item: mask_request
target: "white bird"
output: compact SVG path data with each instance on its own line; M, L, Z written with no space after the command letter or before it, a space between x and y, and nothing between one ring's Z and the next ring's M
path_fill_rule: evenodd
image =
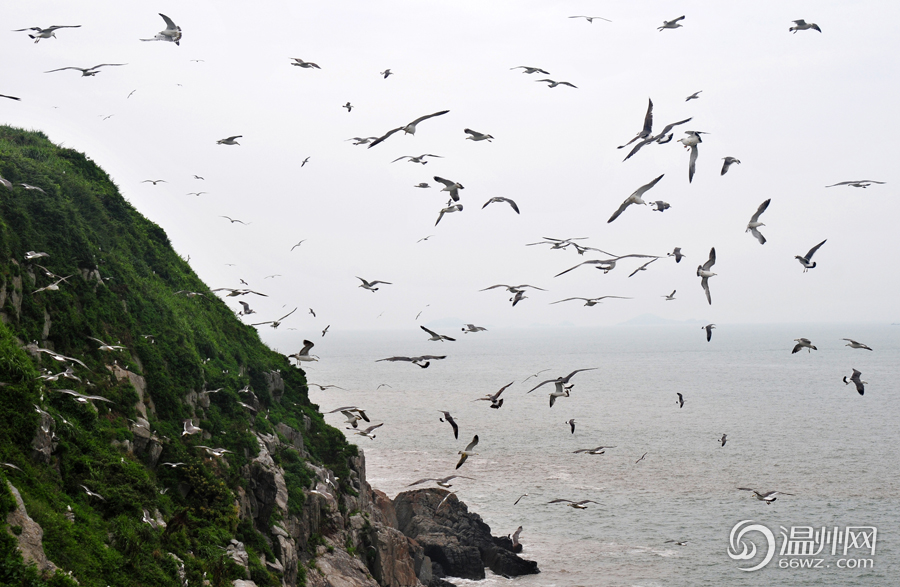
M47 71L45 73L67 70L77 70L82 72L82 77L91 77L97 75L99 72L99 68L106 66L123 66L128 64L120 63L104 63L89 68L65 67Z
M399 161L403 159L408 159L408 162L419 163L424 165L428 163L428 161L424 160L425 157L444 158L441 156L430 154L423 154L418 156L402 156L392 161L392 163Z
M577 454L581 453L593 455L601 455L605 453L604 449L613 448L617 448L614 446L598 446L598 447L587 449L589 448L575 450L572 454Z
M241 145L235 140L238 138L242 138L242 135L235 135L217 141L217 144L230 145Z
M650 205L656 207L650 207L654 211L663 212L671 207L671 205L664 201L660 200L656 201L650 203Z
M426 189L432 187L426 182L421 182L417 184L412 187L418 188L421 188Z
M641 271L646 271L648 266L657 260L659 259L657 258L653 258L637 268L628 276L629 278Z
M379 288L373 286L379 284L393 284L390 282L386 282L378 280L368 281L362 278L357 276L356 278L362 282L358 287L366 289L373 292L378 291Z
M866 188L873 184L885 184L886 182L871 180L854 180L852 181L845 181L830 185L825 187L847 186L861 188Z
M588 260L561 272L554 277L558 277L571 271L579 267L587 265L592 265L598 269L603 270L604 274L613 270L621 259L630 258L656 258L656 256L640 254L629 254L608 259L604 259Z
M724 447L727 441L727 434L725 434L723 433L722 437L719 439L717 440L720 442L720 446L723 447Z
M256 313L255 310L252 309L247 302L242 301L238 301L238 302L242 307L243 308L239 315L248 315Z
M473 456L479 454L479 453L472 452L475 446L478 444L479 440L478 435L475 435L472 441L468 444L464 450L458 452L461 457L458 463L455 468L459 469L466 461L468 457Z
M564 423L570 426L571 430L571 434L574 434L575 430L575 426L576 422L574 418L564 422Z
M701 131L684 131L689 136L678 140L690 151L689 164L689 184L692 180L695 171L696 162L698 155L698 144L702 142L700 135L703 134L708 134Z
M567 499L563 499L555 499L547 503L550 504L565 502L569 502L566 505L575 509L587 509L587 506L584 504L591 503L599 504L600 503L593 500L588 499L575 502L571 500Z
M572 297L556 301L550 303L550 305L560 303L567 301L578 300L585 301L584 306L592 307L600 303L604 299L610 298L623 299L632 299L627 297L607 295L594 298Z
M113 351L124 350L126 347L119 345L110 345L99 339L92 337L88 337L88 338L97 342L101 345L97 350L105 351L110 352L108 351Z
M57 38L54 31L64 28L79 28L83 25L53 25L46 28L36 27L32 27L21 29L16 29L12 32L34 31L34 33L29 33L29 37L37 43L42 39L52 38L50 37Z
M192 419L183 421L183 430L182 437L188 435L192 435L204 431L198 427L193 425Z
M456 478L473 479L469 477L456 475L452 475L442 478L427 478L421 479L410 484L406 487L412 486L423 483L429 481L435 481L437 485L444 488L448 488L453 486L448 482Z
M486 140L490 142L494 137L491 135L482 133L467 128L463 131L469 135L465 140L481 141Z
M511 70L520 68L523 69L523 73L528 74L540 73L545 75L549 75L549 72L544 70L540 68L527 66L517 66L510 68Z
M566 376L544 381L540 383L526 393L530 393L548 383L553 383L556 387L556 391L562 391L565 384L568 384L570 379L579 372L591 370L595 370L598 368L587 368L583 369L579 369L575 370Z
M602 17L596 16L590 16L578 15L576 16L572 16L568 17L571 19L578 18L583 18L588 22L592 24L592 23L594 19L598 19L609 22L613 22L610 20Z
M665 29L673 29L678 28L683 26L678 22L686 18L683 15L670 21L664 21L662 26L658 27L658 30L661 31Z
M438 218L435 223L436 227L445 214L461 211L463 210L463 204L454 204L454 205L446 207L441 210Z
M607 222L610 223L617 219L631 204L641 204L645 205L648 203L642 200L641 196L656 185L664 176L664 174L662 174L650 182L640 187L627 198L613 214Z
M506 389L514 383L513 381L500 388L500 390L493 394L487 394L483 397L472 400L473 401L491 401L491 408L498 409L502 406L503 401L500 397L504 390Z
M676 261L676 263L680 263L681 259L687 256L681 253L681 247L675 247L672 253L667 253L667 256L674 256Z
M759 222L759 218L762 213L765 212L770 203L771 199L766 199L758 208L751 218L746 228L745 232L749 232L758 240L760 244L766 244L766 239L758 230L758 228L766 224Z
M622 148L641 137L643 139L635 145L623 161L627 160L638 152L644 146L653 142L660 144L664 144L671 141L674 133L670 134L668 133L676 126L684 124L692 120L692 118L685 119L677 122L666 125L660 133L656 135L651 135L649 124L652 124L652 101L645 117L645 127L634 139L625 145L618 148Z
M803 348L807 348L809 354L813 350L817 350L817 348L813 345L809 339L805 338L800 338L798 339L793 339L798 343L793 347L792 354L795 354Z
M741 164L741 161L731 156L727 156L723 158L724 163L721 171L720 176L726 174L732 164Z
M458 440L458 430L459 432L458 426L453 418L449 412L442 410L437 410L443 414L443 418L439 418L439 421L446 422L450 424L454 432L454 437Z
M555 81L551 79L544 79L540 80L534 80L539 83L542 82L548 82L548 88L554 88L560 85L564 85L572 87L577 89L577 86L569 82L565 81Z
M71 275L59 279L53 283L49 284L49 285L42 288L36 289L31 293L34 294L49 290L50 291L59 291L59 284L65 281L72 276Z
M446 114L450 110L444 110L431 114L422 116L409 123L404 126L398 127L391 130L386 133L369 144L367 148L371 148L385 140L395 133L402 130L406 134L410 134L415 135L417 125L425 120Z
M28 251L25 255L25 260L31 260L43 257L47 257L51 256L46 252L42 252Z
M516 203L511 199L497 196L491 198L483 205L482 209L486 208L489 204L494 203L508 203L517 214L521 213Z
M294 61L290 65L297 66L303 68L307 68L322 69L316 63L310 62L306 62L300 58L290 58Z
M314 343L308 340L304 340L303 343L304 345L301 350L294 354L288 357L293 358L299 362L305 362L318 361L318 357L313 355L308 354L310 350L314 345Z
M374 440L375 436L372 432L376 429L384 425L384 423L379 423L379 424L371 426L365 429L366 430L356 431L355 434L367 437Z
M666 298L666 301L672 301L676 298L674 297L677 290L672 290L674 291L670 294L662 296L662 297Z
M796 259L803 265L804 269L804 273L811 269L816 267L816 262L811 262L811 260L816 251L827 241L827 238L810 249L805 256L795 256Z
M459 183L455 181L446 179L434 175L434 180L446 186L440 191L444 192L445 191L449 193L453 201L459 201L459 195L458 191L465 188Z
M848 346L854 349L863 349L872 351L873 349L866 345L858 342L852 339L847 338L841 339L849 343L844 346Z
M792 21L797 25L789 28L795 35L797 31L813 29L821 33L822 32L820 28L817 24L813 23L808 23L802 19Z
M709 277L718 275L710 270L717 260L714 246L710 251L709 258L705 263L697 268L697 276L701 276L701 285L705 292L709 304L711 305L711 296L708 281Z
M484 327L476 326L473 324L466 324L462 331L465 333L485 331L488 330Z
M776 495L795 495L793 494L776 491L770 491L763 493L758 491L751 488L744 488L740 487L736 489L747 491L751 491L756 499L766 502L768 504L770 504L776 500Z
M860 379L861 372L854 368L851 377L844 376L842 381L846 384L853 382L855 385L856 389L861 396L864 395L864 384L869 383Z
M152 39L139 39L142 41L162 41L173 42L179 47L182 36L182 32L180 27L176 25L170 18L163 14L159 13L166 25L166 28L158 33Z
M446 340L451 341L455 341L456 339L443 335L437 333L425 327L420 325L420 328L430 335L429 341L442 341Z
M84 485L80 485L85 491L88 496L91 497L96 497L104 501L105 501L105 498L99 494L92 491L85 486Z
M261 323L251 324L251 326L255 326L267 324L271 324L272 329L277 329L280 325L284 319L288 317L295 312L299 308L295 308L295 309L280 318L276 320L263 322Z
M57 389L53 390L70 395L74 397L76 401L83 404L87 404L91 401L101 401L109 403L112 403L112 400L105 398L101 396L91 395L82 394L73 390L65 389Z
M376 360L376 362L387 361L391 362L402 361L410 362L421 368L427 368L430 364L430 360L439 360L447 358L445 356L422 355L424 356L411 357L397 356Z
M716 328L716 324L709 324L700 328L706 330L706 337L708 342L712 341L711 340L712 334L712 330ZM680 393L679 396L680 398Z
M196 445L195 448L201 448L206 450L209 455L216 457L222 457L226 453L232 453L233 451L228 450L224 448L213 448L202 445Z
M689 101L693 99L699 99L699 93L703 92L701 91L703 90L695 92L694 93L687 97L685 101Z
M47 193L41 188L37 186L32 185L25 183L19 183L18 185L26 189L27 190L38 191L45 194Z

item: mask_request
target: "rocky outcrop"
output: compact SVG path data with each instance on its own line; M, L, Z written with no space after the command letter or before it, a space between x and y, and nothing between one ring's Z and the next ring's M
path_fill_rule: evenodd
M6 520L11 534L16 537L18 544L18 549L27 563L34 562L40 572L53 573L58 567L47 558L42 546L43 530L28 514L25 508L24 503L19 492L11 483L7 482L9 488L16 502L16 509L9 513ZM20 532L16 535L11 528L19 528Z
M490 532L490 528L477 514L469 512L467 506L453 495L442 489L422 489L400 493L393 501L399 529L422 546L425 554L431 559L437 576L441 574L469 579L481 579L485 577L484 568L488 567L495 573L507 576L515 576L538 573L537 563L520 558L502 541L495 541Z
M51 463L51 456L56 447L55 439L55 420L46 412L40 412L41 420L32 443L32 458L37 461L47 464Z

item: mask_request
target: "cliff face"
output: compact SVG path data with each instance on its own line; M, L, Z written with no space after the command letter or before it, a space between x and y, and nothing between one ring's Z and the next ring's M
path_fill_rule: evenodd
M420 542L404 533L393 503L366 483L364 458L309 402L304 372L261 343L255 329L241 323L172 249L163 230L141 216L124 200L106 174L82 154L54 146L41 134L0 126L0 176L12 184L0 189L0 584L105 586L280 585L401 587L439 584L442 571Z

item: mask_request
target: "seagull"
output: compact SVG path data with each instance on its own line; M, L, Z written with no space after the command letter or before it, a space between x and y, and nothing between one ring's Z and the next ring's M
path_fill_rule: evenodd
M486 140L490 142L494 137L491 135L482 133L467 128L463 131L471 136L466 137L467 140L480 141Z
M792 354L795 354L803 348L807 348L809 354L813 350L817 350L817 348L813 345L809 339L805 338L800 338L798 339L793 339L798 343L793 347Z
M444 418L439 418L439 421L443 422L445 421L450 424L454 432L455 439L458 439L458 426L448 411L438 410L439 412L443 414Z
M251 326L255 326L267 324L271 324L272 329L277 329L285 318L286 318L295 312L299 308L296 308L290 312L282 317L276 320L263 322L261 323L251 324Z
M521 545L519 541L519 536L523 529L520 525L512 535L511 538L512 545L514 550L517 549L521 550Z
M468 333L472 332L473 333L487 330L486 328L473 325L475 324L466 324L462 330L464 333Z
M722 447L724 447L726 443L727 439L727 434L722 433L724 434L722 436L719 440L719 443L720 441Z
M417 184L412 187L426 189L432 187L426 182L421 182Z
M710 270L716 261L716 256L715 249L714 247L710 249L709 259L705 263L697 268L697 276L701 276L701 285L705 292L708 301L711 306L711 297L708 282L709 277L717 275L717 274L710 271Z
M636 269L628 276L629 278L641 271L646 271L647 267L652 263L659 259L657 258L653 258Z
M670 21L664 21L662 26L658 27L658 30L661 31L665 29L672 29L679 28L683 26L679 22L686 17L683 15Z
M581 453L593 455L601 455L605 453L604 449L611 448L615 448L615 446L598 446L598 447L586 449L579 449L573 452L573 454L579 454Z
M753 492L755 498L761 501L764 501L768 504L776 500L775 496L779 494L784 495L795 495L793 494L776 491L770 491L763 493L751 488L744 488L740 487L736 489Z
M423 154L418 156L402 156L392 161L392 163L399 161L403 159L408 159L408 162L419 163L424 165L428 163L428 161L424 160L425 157L444 158L441 156L430 154Z
M367 437L374 440L375 436L372 432L376 429L384 425L384 423L380 423L369 427L364 430L356 431L355 434Z
M445 356L422 355L424 356L412 357L397 356L376 360L376 362L387 361L391 362L402 361L410 362L422 368L427 368L430 364L430 360L439 360L447 358Z
M354 140L354 146L356 146L368 144L372 141L376 140L379 137L354 137L346 141Z
M379 73L381 75L386 79L391 75L393 75L393 72L389 68Z
M694 93L687 97L685 101L689 101L693 99L698 99L699 97L699 93L703 92L701 91L703 90L695 92Z
M653 112L653 106L652 99L648 99L648 105L644 120L643 129L637 133L634 138L624 145L617 147L619 150L630 144L640 139L648 139L652 134Z
M527 392L530 393L535 390L548 383L554 383L558 392L562 392L564 385L569 383L569 381L576 373L591 370L595 370L598 368L586 368L584 369L579 369L575 370L566 376L564 377L560 377L542 382Z
M326 336L325 335L328 331L330 327L330 324L326 326L324 330L323 328L322 334L322 337Z
M648 453L645 452L634 464L636 464L642 461Z
M645 129L639 135L644 134L645 130L648 134L640 142L635 145L623 161L627 160L638 152L644 146L653 142L660 144L664 144L671 141L674 133L668 134L673 127L690 122L692 118L685 119L677 122L666 125L658 135L650 135L647 125L647 120L645 116ZM651 114L651 108L648 107L648 115ZM650 120L652 123L652 114ZM632 142L638 138L637 136Z
M654 211L663 212L671 207L669 203L659 200L661 201L655 201L650 203L651 206L655 206L655 208L650 208Z
M708 134L701 131L684 131L689 136L678 140L690 151L689 166L689 184L692 180L695 171L695 166L698 155L698 150L697 145L702 142L700 135L703 134Z
M826 239L821 242L810 249L805 256L794 256L804 267L804 273L811 269L816 267L816 262L810 262L815 252L828 240Z
M887 182L871 180L857 180L855 181L847 181L841 182L824 187L846 186L861 188L866 188L873 184L883 184Z
M500 390L493 394L488 394L483 397L471 401L491 401L491 408L498 409L502 406L503 401L500 397L504 390L513 384L515 382L511 382L500 389Z
M469 477L456 475L451 475L443 478L427 478L421 479L410 484L406 487L412 486L423 483L429 481L435 481L437 485L438 485L444 488L448 488L453 486L448 482L456 478L473 479Z
M308 155L301 163L301 168L309 161L310 157Z
M677 397L678 395L678 400L675 402L679 404L679 408L683 408L685 401L682 394L678 392L676 392Z
M118 345L110 345L99 339L92 337L88 337L88 338L97 342L101 345L97 350L106 351L111 351L124 350L126 347Z
M25 183L19 183L18 185L28 190L38 191L42 193L47 194L46 193L42 188Z
M540 68L527 66L517 66L509 69L523 69L523 73L528 74L540 73L545 75L549 75L549 72L544 70Z
M550 504L565 502L569 502L565 505L577 509L587 509L587 506L583 504L592 503L598 504L600 503L595 501L587 499L577 502L567 499L559 499L555 499L547 503Z
M527 298L524 291L517 291L512 298L508 300L512 302L513 307L519 302L522 300Z
M625 258L644 258L655 257L651 255L635 254L630 254L608 259L602 259L586 261L563 271L554 276L558 277L575 269L581 266L588 265L594 265L598 269L602 270L607 273L615 268L618 261Z
M592 23L594 19L598 19L603 20L609 22L613 22L610 20L602 17L596 16L587 16L580 15L576 16L572 16L568 17L571 19L576 18L583 18L588 22L592 24Z
M458 201L459 197L458 190L464 189L464 186L455 181L449 180L436 176L434 176L433 180L442 183L445 187L440 191L448 191L453 201Z
M186 194L187 195L193 195L197 197L201 196L200 195L206 194L209 192L191 192Z
M688 542L689 541L687 541L668 540L663 543L674 543L675 545L682 546L686 546Z
M528 493L524 493L526 494L522 494L514 503L514 505L517 505L521 499L529 495Z
M308 239L303 239L300 241L291 248L291 252L292 251L299 246Z
M167 183L166 180L160 179L155 180L151 180L147 179L149 180L144 180L140 183L151 183L155 186L159 183Z
M706 337L708 342L712 341L711 340L712 334L712 330L717 327L716 326L715 324L709 324L700 328L706 330Z
M333 388L338 389L345 390L345 389L335 385L329 384L325 384L325 385L313 383L309 383L306 385L311 386L319 387L320 391L324 391L327 389Z
M313 355L308 354L310 350L314 345L314 343L308 340L304 340L303 343L304 345L301 350L294 354L288 357L293 358L299 362L305 362L318 361L318 357Z
M479 454L472 451L479 441L477 433L473 438L473 440L468 444L464 450L458 452L461 456L459 461L455 468L458 469L462 466L469 456L473 456Z
M685 257L686 256L681 253L681 247L675 247L672 253L667 253L667 256L674 256L676 261L676 263L680 263L681 259Z
M796 24L796 26L790 27L789 30L796 34L797 31L804 30L812 29L817 31L821 33L822 32L820 28L817 24L813 23L807 23L802 19L792 21Z
M489 204L494 203L508 203L517 214L521 213L516 203L511 199L503 197L491 197L482 207L482 209L486 208Z
M575 430L575 425L576 423L574 418L564 422L564 423L569 425L571 429L571 433L574 434Z
M740 164L741 161L731 156L727 156L723 158L724 163L720 175L725 175L729 169L732 164Z
M352 407L347 408L340 408L329 413L336 411L340 411L347 419L345 422L349 424L354 428L358 427L357 421L362 420L369 422L371 421L366 415L364 411L358 408Z
M845 345L850 347L854 349L863 349L872 351L873 349L864 344L858 342L852 339L846 338L840 339L849 342Z
M45 353L53 359L60 362L74 362L87 369L87 366L82 362L80 360L62 355L48 349L37 347L36 343L31 343L25 347L27 351L34 353Z
M357 276L356 278L363 282L358 287L366 289L373 292L377 291L379 288L373 286L379 284L392 284L391 282L387 282L376 280L370 282L364 279Z
M662 297L666 298L666 301L672 301L676 298L674 297L677 290L672 290L674 291L670 294L662 296Z
M544 79L540 80L534 80L539 83L542 82L548 82L548 88L554 88L560 85L564 85L572 87L577 89L577 86L569 82L565 81L555 81L551 79Z
M550 303L550 305L573 300L580 300L585 302L583 306L592 307L600 303L604 299L610 298L621 299L631 299L631 298L619 296L604 296L593 298L573 297L560 300Z
M765 212L770 203L771 199L766 199L758 208L751 218L746 228L745 232L749 232L758 240L760 244L766 244L766 239L758 230L758 228L766 224L759 222L759 218L762 213Z
M854 368L851 377L843 376L843 383L848 384L852 381L855 385L856 389L861 396L864 395L864 384L867 384L868 382L860 380L861 372Z
M212 290L213 292L224 291L228 291L227 297L233 297L245 295L252 293L264 297L268 297L267 294L262 293L247 289L218 288ZM180 291L175 293L181 293Z
M82 72L82 77L91 77L96 75L99 73L98 68L106 66L122 66L128 64L118 63L113 64L107 63L103 64L100 64L89 68L65 67L47 71L44 73L49 73L58 71L69 70L77 70Z
M439 216L435 224L436 227L439 222L443 218L444 214L451 213L463 210L463 204L454 204L456 205L449 206L441 209Z
M434 511L435 515L437 512L443 505L452 495L456 494L456 490L452 492L448 492L447 494L441 501L435 509Z
M105 498L99 494L92 491L85 486L84 485L80 485L85 491L88 496L91 497L96 497L104 501L105 501Z
M240 315L249 315L255 313L257 313L252 309L247 302L242 301L238 301L238 302L242 307L243 309Z
M353 105L348 101L345 105L341 106L347 109L348 113L352 111Z
M109 403L112 403L112 400L105 398L101 396L89 395L82 394L68 389L56 389L53 391L56 391L70 395L74 397L76 401L80 403L85 404L91 401L101 401Z
M139 39L142 41L164 41L173 42L179 47L182 36L181 28L176 25L170 18L163 14L159 13L166 25L166 28L158 33L151 39Z
M431 114L422 116L404 126L398 127L391 130L386 133L369 144L367 148L371 148L387 139L393 134L399 131L404 131L404 134L410 134L415 135L417 125L425 120L446 114L450 111L448 109Z
M232 453L233 451L228 450L224 448L213 448L202 445L196 445L195 448L200 448L205 449L210 456L218 457L222 457L226 453Z
M297 66L304 68L308 68L321 69L320 66L315 63L311 62L306 62L300 58L290 58L294 61L290 65Z
M234 139L242 138L242 135L235 135L217 141L217 144L230 145L241 145Z
M648 203L642 200L641 196L656 185L664 176L664 174L662 174L650 182L640 187L627 198L613 214L607 222L610 223L617 219L625 210L625 209L632 204L641 204L645 205Z
M43 257L47 257L51 256L46 252L42 252L28 251L25 255L25 260L31 260Z
M193 176L194 179L199 180L205 180L205 178L195 174Z
M183 422L184 430L182 436L195 434L203 431L202 429L192 424L192 418Z
M45 29L40 27L32 27L21 29L16 29L12 32L35 31L34 34L29 33L29 37L33 39L36 44L42 39L46 39L51 37L56 38L55 31L62 28L78 28L83 25L53 25Z
M455 341L456 339L443 335L437 333L425 327L420 325L420 328L430 335L429 341L442 341L446 340L451 341Z
M59 279L53 283L45 287L34 290L32 293L33 294L39 293L47 290L52 291L59 291L59 284L63 282L72 276L71 275Z

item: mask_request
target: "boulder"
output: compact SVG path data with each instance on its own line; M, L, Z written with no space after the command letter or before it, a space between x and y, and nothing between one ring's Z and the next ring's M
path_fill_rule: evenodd
M16 502L16 509L9 513L6 520L9 527L19 527L22 531L16 536L9 528L7 529L17 540L17 546L26 563L34 562L40 572L53 573L58 567L47 558L42 546L43 530L28 514L25 508L24 503L19 492L11 483L7 482L9 488Z

